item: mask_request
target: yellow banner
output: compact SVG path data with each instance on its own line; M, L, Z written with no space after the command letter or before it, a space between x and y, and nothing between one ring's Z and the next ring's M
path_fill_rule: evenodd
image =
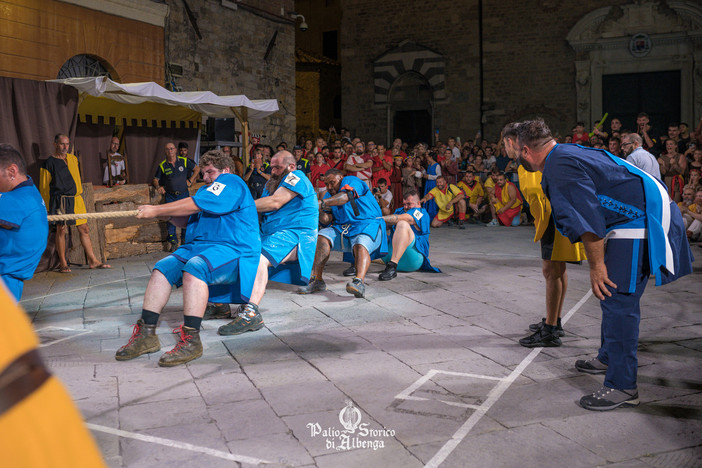
M131 104L125 104L106 98L91 96L87 95L80 104L78 111L80 123L97 123L101 120L108 124L112 121L117 125L154 127L161 128L169 128L173 127L180 128L193 128L199 126L202 117L200 113L184 107L153 103Z

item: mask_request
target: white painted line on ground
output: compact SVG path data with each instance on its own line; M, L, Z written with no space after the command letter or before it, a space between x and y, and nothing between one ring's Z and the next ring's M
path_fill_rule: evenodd
M500 381L506 379L504 378L477 374L438 370L434 369L430 369L428 373L420 378L407 388L397 395L396 394L395 399L411 399L410 395L437 374L441 374L454 376L478 378L480 379L495 380Z
M408 396L404 398L404 400L415 401L438 401L447 405L460 407L465 408L478 409L479 407L478 405L474 405L456 402L452 402L444 400L439 400L431 398L412 396Z
M201 453L215 457L253 465L264 464L271 464L272 462L257 458L234 454L205 447L198 446L188 443L142 434L130 432L91 423L86 423L87 427L92 430L106 433L118 436L157 444L175 448L185 450Z
M527 356L512 372L508 377L501 381L489 392L488 397L485 401L454 434L450 440L426 463L425 468L434 468L439 466L453 451L494 404L544 348L534 348ZM591 290L579 301L573 306L562 320L563 324L593 295Z
M83 335L88 334L93 332L93 330L83 330L83 332L72 335L53 341L47 343L43 343L38 346L40 347L46 347L71 339L76 338ZM37 329L35 332L39 335L39 332L51 329L55 330L72 331L79 331L71 328L49 326L41 329Z
M119 282L123 282L134 279L146 277L151 275L140 275L127 278L122 278L117 280L106 282L107 283L96 284L84 287L68 290L49 294L28 298L22 299L19 303L29 302L48 297L65 294L72 293L79 291L98 287L115 283Z

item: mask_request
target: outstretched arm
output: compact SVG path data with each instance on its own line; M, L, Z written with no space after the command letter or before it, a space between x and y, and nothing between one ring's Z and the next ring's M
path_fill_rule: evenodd
M256 208L259 213L278 210L290 201L297 195L292 191L284 187L279 187L272 195L255 200Z

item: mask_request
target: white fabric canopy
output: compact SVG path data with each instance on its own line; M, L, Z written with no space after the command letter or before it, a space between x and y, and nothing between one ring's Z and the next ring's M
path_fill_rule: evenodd
M250 100L245 95L219 96L209 91L197 92L171 92L153 82L119 84L105 77L82 77L56 80L48 80L71 86L92 96L108 98L125 104L138 104L146 102L154 102L167 105L183 106L210 117L225 118L261 119L278 111L278 104L276 99L258 100Z

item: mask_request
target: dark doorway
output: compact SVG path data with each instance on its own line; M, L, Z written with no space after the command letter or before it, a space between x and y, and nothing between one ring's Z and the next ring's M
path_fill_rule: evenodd
M401 138L403 142L407 142L410 146L420 142L431 143L431 114L426 110L409 110L407 111L396 111L394 116L393 129L394 138Z
M661 135L666 135L668 123L680 122L681 108L681 75L680 70L672 71L608 75L602 76L603 104L603 111L609 113L609 119L616 117L622 121L623 128L636 131L636 117L639 112L645 112L649 114L653 135L656 139Z

